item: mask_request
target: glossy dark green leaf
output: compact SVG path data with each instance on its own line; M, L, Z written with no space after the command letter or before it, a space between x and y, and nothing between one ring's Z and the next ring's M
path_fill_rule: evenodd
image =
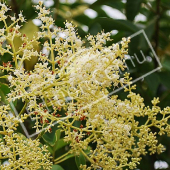
M50 170L65 170L59 165L52 165L52 169ZM42 167L39 169L37 170L46 170Z
M46 143L50 144L49 145L53 147L56 143L57 141L57 139L55 131L52 131L52 133L48 133L48 132L43 135L42 137Z
M61 130L59 129L55 130L57 131L52 131L52 133L48 133L48 132L43 135L42 137L48 146L48 150L52 153L61 148L67 145L69 143L64 142L64 140L62 139L60 139L61 134Z
M59 165L53 165L51 170L65 170Z
M168 88L169 90L170 88L170 72L168 71L169 72L165 71L163 72L161 72L158 74L161 81L161 85L162 84Z
M4 83L0 83L0 92L1 100L6 104L8 104L8 102L6 98L6 96L10 91L10 89L8 85Z
M1 142L5 143L3 142L5 142L4 137L4 136L0 134L0 138Z
M89 17L84 14L80 15L79 15L75 17L74 16L74 20L75 20L80 23L85 25L89 25L92 19L89 18Z
M91 26L89 30L89 33L92 35L96 35L99 31L100 33L102 29L100 24L99 23L95 23L92 25Z
M69 144L65 142L64 141L63 139L59 139L54 147L55 152L56 151L65 146Z
M100 0L95 1L97 2L92 3L89 7L93 9L96 9L94 8L98 7L102 5L105 5L115 8L119 10L123 8L124 7L124 3L122 1L118 0L113 0L115 1L111 0L104 0L106 1Z
M0 88L3 92L6 96L10 91L10 89L8 85L4 83L0 83Z
M151 40L152 37L155 31L154 27L156 22L156 18L157 20L156 16L154 19L153 17L153 20L147 23L145 28L144 29L145 32L149 40Z
M97 7L101 5L103 5L103 0L98 0L96 1L89 6L91 8ZM106 1L107 1L108 0L106 0Z
M126 16L128 20L133 21L135 17L139 12L141 6L142 0L127 0L126 7Z
M100 24L102 29L103 29L107 32L108 32L112 30L128 31L132 32L133 33L139 30L139 28L130 21L124 20L115 19L109 18L99 18L95 20L94 19L94 23L98 23Z
M106 12L99 6L96 7L92 10L95 10L96 11L98 15L97 14L97 18L107 17L108 19L108 16Z
M152 92L153 96L156 96L157 90L160 83L160 81L159 76L155 73L154 73L150 75L146 77L145 76L145 80L148 86L150 91Z
M125 5L122 1L117 0L113 1L114 0L107 0L109 1L105 2L105 4L113 8L120 10L122 13L123 9L124 11Z
M170 57L166 57L163 61L162 64L163 68L164 68L170 71Z
M85 165L86 163L86 159L84 155L83 154L79 154L81 155L75 157L76 164L79 169L80 170L81 170L80 165Z
M53 150L53 147L51 146L46 142L47 147L48 151L52 154L56 151Z
M170 9L170 1L168 0L161 0L161 4L164 8L169 9Z
M56 130L55 134L56 138L56 142L54 146L53 145L53 150L56 151L61 148L67 145L69 143L64 142L64 139L60 139L61 135L61 130L59 129L57 130Z
M155 29L154 29L156 21L156 18L153 18L153 20L146 24L145 29L144 27L144 31L146 35L149 40L150 41L151 41L153 34L154 36ZM140 34L142 35L139 40L140 41L139 46L140 44L140 49L145 50L149 49L149 46L147 42L145 36L144 38L144 34Z

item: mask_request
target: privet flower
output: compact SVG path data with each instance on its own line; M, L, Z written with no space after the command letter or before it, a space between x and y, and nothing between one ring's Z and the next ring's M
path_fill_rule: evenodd
M13 116L10 112L11 109L9 105L2 105L4 106L0 106L0 127L2 130L1 129L0 134L4 135L6 134L10 134L14 132L14 130L16 130L17 125L18 127L18 123L23 122L24 122L24 119L27 119L28 115L24 114L25 115L21 115L21 117L16 117L15 114Z
M45 154L42 152L47 152L47 147L45 146L41 146L40 148L40 144L38 140L24 139L23 136L20 135L16 133L12 133L14 134L8 136L8 135L5 136L3 141L0 144L0 159L8 159L9 164L1 165L1 169L4 170L18 169L31 170L29 169L35 170L40 169L42 166L44 170L45 169L50 170L51 168L51 164L53 164L49 161L50 155L49 153L45 153Z
M50 155L47 150L47 146L41 146L40 148L40 144L38 140L35 140L27 139L22 135L15 133L14 132L19 123L24 121L24 120L29 116L25 114L20 117L14 117L14 115L11 115L9 105L2 105L4 106L0 106L0 128L2 129L0 132L0 159L7 159L9 164L2 165L0 166L2 170L21 169L33 169L37 170L43 166L45 168L43 169L48 169L50 170L52 164L49 159L50 159Z
M96 36L88 35L85 40L81 40L76 31L76 27L70 22L65 21L65 28L56 27L53 19L50 15L50 11L45 8L41 2L35 7L38 11L38 17L42 22L41 31L36 33L32 40L28 40L26 33L21 35L20 30L19 21L24 22L25 20L20 12L18 19L11 16L12 25L7 25L6 21L7 17L5 14L8 10L5 4L0 4L1 8L0 13L0 20L4 23L4 27L0 31L0 47L2 58L4 53L8 53L12 56L13 60L3 64L0 69L8 72L8 79L11 91L8 95L8 101L12 102L21 98L24 106L19 115L24 116L23 110L27 107L29 113L35 121L34 127L38 133L43 128L51 133L53 123L57 121L59 128L65 133L64 141L69 143L71 149L66 154L74 153L76 155L83 155L90 162L89 167L86 165L81 165L81 169L95 169L102 168L108 170L113 169L120 170L124 167L134 169L140 163L141 157L149 152L151 154L164 152L164 148L157 140L156 133L152 132L151 127L156 127L161 135L166 133L170 135L169 131L170 127L168 123L169 118L170 108L168 107L162 111L158 105L159 99L155 97L152 101L153 107L145 106L144 100L140 95L133 92L135 85L131 86L131 79L127 73L121 78L119 72L126 68L124 57L128 52L128 45L130 39L123 38L120 44L113 44L106 47L106 41L111 41L109 33L100 32ZM39 148L39 141L30 139L20 140L20 136L16 133L7 131L4 138L5 142L1 146L1 157L7 157L9 161L9 167L17 166L24 169L38 168L42 166L49 170L51 164L49 161L49 154L43 154L43 151L47 151L45 147ZM125 91L129 93L126 100L120 100L117 95L109 96L109 88L115 88L126 85ZM23 66L24 60L29 60L33 56L40 58L32 71L26 71ZM45 48L49 55L35 50L32 44L34 42L38 43L44 41L41 48ZM22 44L17 52L13 41L15 37L20 37ZM65 160L64 156L57 158L53 158L55 165ZM138 117L145 117L148 119L142 124L135 119ZM162 119L157 119L157 114L162 114ZM93 148L90 147L93 143Z

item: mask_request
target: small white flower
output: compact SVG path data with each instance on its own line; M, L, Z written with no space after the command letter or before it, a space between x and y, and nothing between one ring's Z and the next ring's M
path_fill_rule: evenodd
M10 81L11 82L13 78L10 74L8 77L9 82Z

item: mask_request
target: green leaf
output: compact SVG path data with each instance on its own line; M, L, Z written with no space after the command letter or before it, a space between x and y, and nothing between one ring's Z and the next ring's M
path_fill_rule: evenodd
M160 81L161 79L161 84L162 84L168 88L169 90L170 88L170 72L167 72L163 71L165 72L160 72L159 75Z
M59 138L62 136L61 135L61 129L57 129L56 131L52 131L52 133L45 133L42 137L44 141L45 141L48 146L49 151L52 153L61 148L67 145L69 143L64 142L64 140Z
M54 153L54 151L53 147L52 147L47 143L46 143L48 151L52 154Z
M85 165L86 163L86 159L84 155L83 154L79 154L81 155L75 157L76 164L79 169L80 170L81 170L80 165Z
M97 0L96 2L92 3L89 7L92 9L97 6L97 7L101 5L103 5L103 0Z
M165 8L170 9L170 1L168 0L161 0L161 5Z
M85 156L81 153L79 156L75 156L75 161L77 166L79 170L81 170L80 167L80 165L85 165L86 164L86 160ZM91 148L89 145L88 148L83 152L87 155L91 154L90 153Z
M84 14L80 14L82 15L79 15L75 17L74 16L74 20L77 20L75 21L85 25L89 25L91 21L91 19L87 16Z
M56 138L56 142L53 148L54 150L55 151L67 145L69 143L64 142L64 140L62 139L60 139L61 135L61 129L57 129L55 133Z
M108 18L108 16L106 12L99 6L94 7L96 8L91 8L96 11L98 15L97 17L100 18L104 17Z
M126 16L128 20L133 21L135 17L138 13L140 9L142 1L143 0L127 0L126 7Z
M144 30L149 40L151 40L152 37L155 31L155 28L154 27L157 20L157 17L154 17L152 20L147 23L145 29Z
M57 129L55 133L56 139L57 140L59 140L61 135L61 129Z
M103 30L104 28L105 32L108 32L115 29L121 31L129 31L133 33L140 30L139 29L139 28L130 21L117 19L107 18L99 18L97 19L96 20L95 18L94 23L99 23L101 26Z
M65 170L59 165L52 165L52 169L50 170ZM44 170L42 166L40 169L37 170Z
M55 152L56 151L65 146L69 144L65 142L64 141L63 139L59 139L54 147Z
M3 137L4 136L0 134L0 136L1 142L5 143L5 141Z
M91 26L89 30L89 33L92 35L96 35L99 31L100 33L102 29L100 24L99 23L95 23L92 25Z
M8 104L8 101L6 100L6 96L10 91L10 89L8 85L4 83L0 83L0 92L1 100L6 104Z
M65 170L59 165L53 165L51 170Z
M146 34L148 39L151 40L151 39L153 35L155 30L154 27L156 20L156 18L153 18L153 20L149 22L148 23L145 27L144 30ZM141 35L139 41L140 45L139 43L140 47L140 49L145 50L147 50L149 47L147 42L146 39L142 33L142 37Z
M160 83L160 81L159 76L155 73L154 73L150 75L145 78L145 82L146 81L149 88L153 95L154 97L156 95L158 87Z
M0 77L0 79L4 79L8 78L8 75L4 75Z
M168 57L166 57L162 63L163 68L164 68L170 71L170 58Z
M89 8L94 9L97 7L100 7L101 5L105 5L115 8L119 10L123 8L124 7L124 3L120 2L122 1L116 0L118 1L108 0L104 0L106 1L100 0L95 1L97 2L92 3L89 7Z
M10 91L10 89L8 85L4 83L0 83L0 88L4 93L6 96Z
M44 141L48 144L53 147L56 143L57 141L57 137L55 131L52 131L52 133L48 133L48 132L43 135L42 137Z

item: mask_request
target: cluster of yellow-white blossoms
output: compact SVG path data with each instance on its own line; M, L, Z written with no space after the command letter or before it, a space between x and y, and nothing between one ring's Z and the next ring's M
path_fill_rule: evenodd
M10 106L1 106L0 111L0 117L2 129L0 132L3 136L2 143L0 149L0 159L8 159L9 163L7 167L1 165L2 169L11 169L15 167L19 169L37 169L42 166L47 169L51 168L50 157L47 151L46 147L40 147L39 140L24 139L15 132L19 121L24 121L30 114L35 121L34 127L37 132L45 128L45 131L51 132L53 123L57 122L59 127L65 135L64 140L69 143L70 149L67 153L78 155L82 154L90 164L91 166L81 165L81 169L95 169L102 168L108 170L114 169L119 170L126 168L134 169L141 160L141 156L149 152L153 154L156 152L161 153L164 149L163 145L159 144L156 137L156 133L152 132L151 127L156 127L159 131L159 135L166 134L170 135L170 126L168 123L170 111L169 107L162 110L157 105L160 99L154 98L152 101L152 108L145 106L141 96L131 91L136 87L130 85L130 78L128 72L122 78L118 72L125 69L124 55L128 53L128 45L130 39L123 38L120 44L113 44L107 47L105 42L110 41L110 33L101 32L95 36L88 35L85 42L77 35L76 28L72 23L66 22L64 28L60 28L55 26L53 18L49 15L50 13L40 1L36 8L39 12L37 18L42 21L41 32L36 33L32 40L27 39L27 33L21 35L19 22L24 22L25 20L21 13L18 18L10 16L12 24L8 26L6 22L7 16L4 14L10 9L4 4L0 4L0 19L4 24L4 28L0 29L0 48L1 58L6 53L10 54L13 60L3 64L0 69L6 73L11 91L8 95L8 101L11 102L21 99L24 105L19 114L20 117L12 118L8 115L10 110ZM115 89L126 84L125 91L129 92L126 100L120 100L117 95L109 96L109 88ZM38 57L39 60L32 71L28 71L24 69L23 64L25 60L29 60L32 57ZM33 42L38 44L45 49L48 53L39 52L34 49ZM20 48L16 50L14 42L15 37L19 37L22 41ZM135 119L139 117L147 117L146 123L142 124ZM63 160L59 158L53 158L53 163L57 164ZM157 119L157 114L162 114L162 119ZM24 113L27 107L29 114Z
M50 156L50 152L49 154L47 148L47 146L41 146L40 148L40 142L37 140L35 140L27 139L20 134L14 133L11 135L6 135L3 139L0 144L0 159L8 159L8 164L4 164L1 168L2 170L21 169L29 170L32 169L36 170L41 168L45 169L50 170L51 168L52 163L49 160ZM43 152L47 152L48 153L43 154Z

